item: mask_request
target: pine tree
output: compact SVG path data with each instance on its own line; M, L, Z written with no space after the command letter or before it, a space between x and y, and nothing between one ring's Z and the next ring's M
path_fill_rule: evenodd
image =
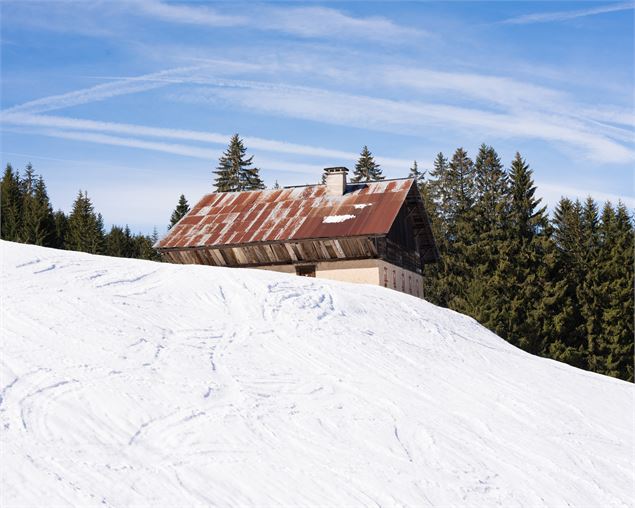
M279 184L277 178L274 183L273 188L274 189L276 190L281 188L281 186Z
M446 172L446 198L449 214L446 220L446 233L447 243L445 284L451 297L448 303L450 308L465 313L470 313L474 307L474 294L468 291L470 281L472 277L472 259L470 255L470 248L475 242L474 214L475 192L475 175L473 162L463 148L458 148L453 155Z
M543 299L547 317L545 327L546 339L542 353L551 358L582 368L587 368L587 344L578 295L578 289L584 276L582 218L582 207L579 201L573 202L567 198L562 198L556 206L553 216L553 230L552 241L555 251L549 271L549 281Z
M57 210L59 211L54 212L53 216L55 232L54 237L55 238L53 247L60 249L65 249L65 240L68 228L68 219L66 215L62 210Z
M372 181L384 179L380 165L376 163L372 154L365 145L360 154L360 156L355 166L355 169L351 181L355 183Z
M7 164L1 183L0 210L0 234L2 239L13 241L18 241L21 229L22 209L22 196L21 192L22 186L19 173L13 171L11 164Z
M500 327L506 339L531 353L540 353L544 346L545 317L542 307L548 279L547 266L544 261L550 254L551 243L549 239L550 229L544 207L539 207L541 199L535 197L536 188L533 181L532 171L517 152L510 169L510 191L511 199L507 237L501 248L501 260L499 264L497 276L506 286L501 301L504 320Z
M408 177L414 179L415 182L419 187L423 181L424 183L426 172L426 171L421 172L418 167L418 165L417 160L413 161L413 165L410 169Z
M92 253L102 253L104 236L103 229L103 220L100 214L96 214L91 201L86 192L79 191L78 195L73 205L73 208L68 220L68 228L65 241L67 249Z
M44 246L52 246L55 242L55 225L52 207L50 203L45 184L43 178L40 176L35 179L34 184L30 190L23 195L23 216L22 241L32 244Z
M605 299L602 315L602 325L603 339L599 346L599 352L603 353L604 374L621 378L633 383L633 356L634 352L633 343L634 330L633 323L633 314L635 306L633 288L635 283L634 272L635 231L632 217L625 206L620 201L613 214L604 210L600 227L602 240L601 251L601 278L604 282L602 289Z
M501 330L503 318L500 313L504 290L504 284L497 276L497 268L499 263L501 247L505 239L509 198L509 188L507 175L494 148L482 144L475 160L475 200L472 219L474 242L466 247L473 269L473 275L469 285L469 306L467 310L482 324L493 330Z
M592 198L588 197L582 209L582 247L584 267L583 275L577 288L577 296L580 306L586 339L587 368L595 372L602 372L606 370L601 350L603 340L602 327L602 310L604 306L604 297L599 267L600 261L600 239L598 206Z
M444 224L448 222L450 214L450 205L447 192L448 186L448 160L440 151L436 157L433 164L433 169L430 173L429 188L431 198L434 202L438 211L440 221ZM443 237L445 237L445 229L443 229Z
M143 259L157 261L161 261L160 256L158 252L153 248L153 244L155 243L154 236L150 237L142 234L134 235L135 250L139 259Z
M190 207L184 195L181 194L177 205L171 216L170 223L168 226L168 230L172 228L183 217L190 211Z
M105 235L104 248L104 253L109 256L120 257L126 257L127 251L128 250L127 239L123 229L119 226L113 225L109 233Z
M440 256L439 262L424 266L424 280L426 284L424 291L427 299L436 304L447 307L452 297L446 283L450 268L450 260L448 256L448 223L451 210L451 206L447 191L449 187L448 176L448 161L440 151L436 156L429 179L426 183L427 195L430 199L429 208L426 208L430 219L433 233Z
M20 242L44 246L52 246L54 242L55 229L52 209L43 178L36 175L32 165L30 163L26 165L24 178L20 180L21 211L20 226L16 240Z
M246 158L246 149L238 134L234 134L231 139L228 148L219 159L219 164L214 174L217 175L214 183L217 192L229 192L249 190L259 190L265 188L264 183L259 175L259 169L252 166L253 155Z

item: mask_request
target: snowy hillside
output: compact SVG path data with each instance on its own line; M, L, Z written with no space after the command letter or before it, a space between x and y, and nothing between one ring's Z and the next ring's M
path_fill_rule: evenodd
M384 288L329 282L259 271L171 265L87 255L2 242L2 355L0 367L1 506L153 506L314 504L376 506L633 506L633 385L523 353L464 316Z

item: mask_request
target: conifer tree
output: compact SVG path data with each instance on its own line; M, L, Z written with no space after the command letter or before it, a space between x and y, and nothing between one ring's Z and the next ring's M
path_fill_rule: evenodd
M472 219L474 242L466 247L471 262L473 273L469 286L468 309L471 315L491 330L502 331L502 317L500 313L500 305L505 286L497 276L497 270L502 245L505 239L507 213L509 198L509 189L507 176L499 157L493 147L482 144L475 160L475 201Z
M53 246L58 249L65 249L65 240L67 232L68 226L68 219L65 213L61 210L57 210L53 215L54 227L55 231L54 238L55 238Z
M429 185L430 197L435 203L440 221L445 224L449 220L450 212L450 205L447 192L448 186L448 160L440 151L436 157L433 164L433 168L430 174Z
M20 242L45 246L51 246L54 241L54 229L53 214L43 178L36 175L32 165L28 163L25 169L25 177L19 180L20 196L21 200L20 209L21 215L16 240Z
M23 211L21 241L35 245L48 246L52 246L55 242L55 226L52 207L50 203L45 184L41 176L35 178L29 165L23 193Z
M259 169L253 166L253 156L245 157L246 153L246 149L238 134L234 134L231 139L228 148L219 159L219 164L214 174L217 175L214 183L217 192L229 192L249 190L257 190L265 188L264 183L259 175Z
M364 146L360 154L360 156L356 164L351 181L355 183L372 181L384 179L380 165L376 163L372 154L369 150L367 146Z
M450 260L448 256L448 223L451 210L451 206L447 191L449 187L448 176L448 161L440 151L435 158L429 180L426 183L427 191L430 201L430 209L426 209L429 215L434 236L440 257L439 262L424 266L424 279L426 286L424 293L427 299L438 305L447 306L452 297L446 283L450 268Z
M475 175L473 162L463 148L458 148L449 163L446 174L446 197L450 213L446 220L446 236L448 241L446 259L448 266L445 285L452 296L448 303L451 308L460 312L470 313L474 306L474 294L468 292L472 262L470 248L475 242L474 211L475 195Z
M465 149L458 148L449 163L442 153L437 155L428 185L430 198L434 205L432 220L433 230L440 255L440 260L435 267L431 267L426 270L426 275L431 279L427 294L436 303L467 313L473 305L468 300L467 284L471 277L471 261L469 255L469 246L474 243L473 209L475 196L474 166Z
M113 225L110 231L105 235L104 246L104 253L109 256L120 257L127 257L127 251L129 250L128 241L123 229L119 226Z
M633 344L634 330L633 325L634 299L633 288L635 283L634 274L635 231L632 217L623 203L619 202L612 216L605 210L602 215L601 230L602 241L601 254L601 278L604 282L601 292L606 296L602 316L602 325L603 339L598 352L602 354L605 374L633 382L633 357L634 353Z
M518 152L511 164L510 177L510 192L511 198L507 239L502 246L498 277L506 283L506 293L501 300L505 322L501 327L505 333L504 337L511 342L532 353L540 353L544 346L544 332L546 316L542 310L542 303L548 278L547 267L544 261L549 254L551 246L549 239L550 231L544 207L539 207L541 199L535 197L536 188L533 181L532 172Z
M13 241L18 241L21 229L22 211L22 196L21 192L22 186L20 179L19 172L14 172L11 164L7 164L1 181L0 212L0 233L2 239Z
M582 368L587 367L587 345L578 296L578 289L584 276L584 269L582 245L583 239L581 215L582 207L579 201L573 202L567 198L562 198L556 206L553 216L553 231L552 240L555 251L550 268L549 282L543 298L547 318L545 328L546 339L543 354L551 358Z
M103 225L103 220L100 214L96 214L91 201L86 192L79 191L68 220L68 228L65 241L67 249L92 253L101 253L104 238Z
M170 223L168 226L168 230L172 228L183 217L190 211L190 207L185 196L181 194L177 205L171 216Z
M408 177L414 179L415 183L420 186L425 179L425 177L426 171L421 172L418 167L418 164L416 160L413 160L413 165L410 169Z
M583 276L577 288L577 294L581 312L586 339L587 369L597 372L602 372L606 370L601 352L603 339L601 328L605 294L603 292L599 268L600 260L600 239L598 206L592 198L588 197L582 209L582 251L584 255L583 261L584 265Z

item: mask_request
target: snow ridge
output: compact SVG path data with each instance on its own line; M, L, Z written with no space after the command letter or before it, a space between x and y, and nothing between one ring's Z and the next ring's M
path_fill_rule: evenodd
M350 505L469 506L633 506L633 385L532 356L514 348L467 317L387 289L302 278L261 271L171 265L104 257L1 242L2 356L0 363L1 507L34 506Z

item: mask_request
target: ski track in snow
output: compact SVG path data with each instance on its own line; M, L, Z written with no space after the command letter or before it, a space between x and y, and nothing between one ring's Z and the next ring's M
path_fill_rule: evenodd
M203 505L492 506L633 506L634 385L532 356L514 348L467 317L383 288L316 280L260 271L172 265L103 257L2 242L2 356L0 363L0 429L2 444L0 506L199 506Z

